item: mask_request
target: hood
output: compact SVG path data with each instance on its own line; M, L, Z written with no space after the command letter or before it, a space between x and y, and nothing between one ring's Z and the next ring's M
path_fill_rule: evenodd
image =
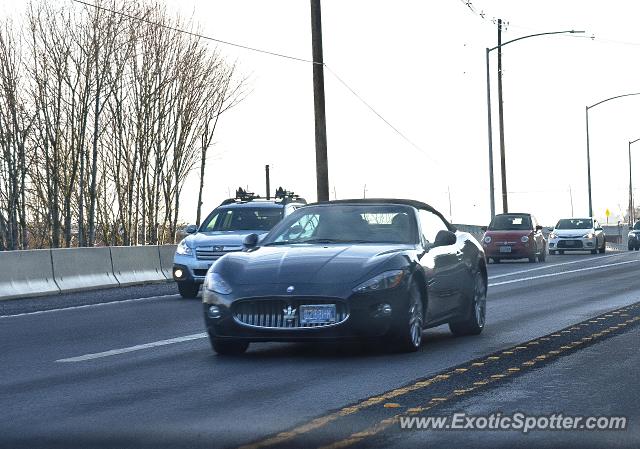
M488 230L485 232L485 236L490 236L493 242L506 241L520 241L522 236L529 236L534 232L531 230L509 230L505 231L495 230Z
M253 284L307 283L312 284L324 283L335 284L354 283L394 256L413 248L411 245L402 246L394 245L370 244L342 245L300 245L259 247L255 251L229 254L220 260L215 269L233 284L240 285Z
M192 248L207 246L229 246L233 247L242 246L245 237L250 234L255 233L259 235L259 237L263 237L268 232L262 231L241 230L243 231L225 231L201 232L187 236L185 239L187 245Z
M552 232L558 236L563 237L575 236L576 237L581 237L586 234L594 232L593 228L588 228L586 229L554 229Z

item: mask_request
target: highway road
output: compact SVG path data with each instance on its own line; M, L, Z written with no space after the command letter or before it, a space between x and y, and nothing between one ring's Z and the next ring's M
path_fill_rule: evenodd
M244 356L227 358L214 355L205 336L200 301L181 299L172 284L97 291L52 297L0 302L0 447L58 448L113 447L123 448L316 447L553 447L640 446L637 379L640 312L640 254L632 252L609 253L602 255L549 256L544 264L514 262L490 265L487 327L480 337L454 338L444 326L426 332L421 351L411 354L393 354L360 344L253 344ZM450 431L400 430L400 416L447 415L461 410L479 414L496 412L555 413L628 416L627 431L538 431L526 435L517 431Z

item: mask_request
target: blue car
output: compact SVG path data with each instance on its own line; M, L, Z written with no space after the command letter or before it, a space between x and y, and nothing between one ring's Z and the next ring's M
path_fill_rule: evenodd
M215 261L226 254L243 250L243 239L250 234L256 234L260 237L266 234L285 217L306 204L305 200L292 193L278 188L275 199L267 200L238 189L236 197L223 201L221 205L212 211L199 227L190 224L184 231L189 235L178 244L174 258L173 277L183 298L195 298L210 266Z

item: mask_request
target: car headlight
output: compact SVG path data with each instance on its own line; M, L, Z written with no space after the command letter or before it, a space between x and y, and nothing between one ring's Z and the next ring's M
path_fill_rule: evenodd
M529 237L527 236L522 236L521 238L521 242L525 243L529 241Z
M230 285L217 273L213 272L209 272L206 277L204 284L204 288L213 292L226 295L232 293L232 289Z
M581 237L584 238L590 239L594 238L595 234L593 233L588 233L584 235Z
M559 237L558 236L557 234L552 232L552 233L549 234L549 238L551 239L555 239Z
M176 253L179 255L191 255L193 254L193 250L186 244L185 240L182 240L177 246Z
M390 270L382 273L359 285L353 289L354 292L359 293L383 290L397 287L402 281L405 275L405 270Z
M628 238L635 238L635 233L633 232L629 232L628 234Z
M492 239L491 236L485 236L483 240L484 242L484 243L488 244L491 243Z

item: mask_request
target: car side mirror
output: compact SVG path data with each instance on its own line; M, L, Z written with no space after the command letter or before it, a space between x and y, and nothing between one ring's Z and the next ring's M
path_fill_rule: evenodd
M259 237L257 234L253 233L246 236L243 241L243 245L245 249L252 249L256 247L258 243Z
M440 230L436 236L433 247L446 246L456 244L457 238L455 233L447 230Z
M486 227L488 226L482 226L480 229L484 232L486 232L488 228Z
M596 229L595 227L595 231L603 231L603 228L601 227L597 227Z
M186 226L184 230L185 233L188 234L193 234L197 232L198 228L196 225L192 224Z
M535 230L538 231L542 231L543 229L544 228L540 225L536 225Z

